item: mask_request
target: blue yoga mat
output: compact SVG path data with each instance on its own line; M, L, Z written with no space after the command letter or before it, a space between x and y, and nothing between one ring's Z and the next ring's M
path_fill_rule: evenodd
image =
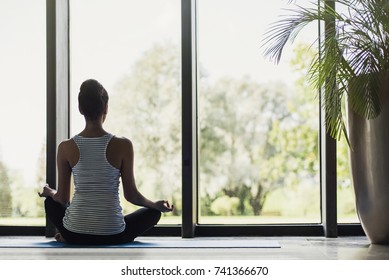
M179 239L181 238L173 239L163 237L158 239L148 239L136 241L130 243L117 245L89 246L72 245L58 242L52 239L45 240L45 238L40 239L28 238L0 238L0 248L281 248L280 244L276 240L256 239L204 239L200 238L188 239Z

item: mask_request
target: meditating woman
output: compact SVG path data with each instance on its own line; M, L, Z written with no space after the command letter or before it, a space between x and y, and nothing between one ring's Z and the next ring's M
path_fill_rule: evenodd
M71 139L60 142L57 153L58 185L55 191L46 184L39 196L46 197L45 208L47 217L54 224L58 231L56 237L57 241L78 244L92 245L119 244L131 242L140 235L157 224L161 216L161 212L168 212L174 210L167 200L152 201L143 196L138 190L134 178L134 153L133 146L130 140L114 136L103 129L103 125L108 111L108 93L98 81L91 79L82 83L78 98L80 113L85 117L85 129ZM136 205L144 207L124 217L120 204L119 195L119 181L121 177L124 196L126 200ZM70 203L71 184L71 174L73 174L74 182L74 194Z

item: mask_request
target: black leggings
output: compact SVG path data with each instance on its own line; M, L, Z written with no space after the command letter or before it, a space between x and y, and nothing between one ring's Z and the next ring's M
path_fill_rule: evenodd
M131 242L137 237L157 224L162 214L158 210L146 208L142 208L124 217L125 223L125 230L121 233L113 235L96 235L75 233L68 230L63 226L63 219L67 207L55 201L51 197L45 198L45 208L47 217L55 226L59 232L66 241L66 243L84 245L100 245L121 244Z

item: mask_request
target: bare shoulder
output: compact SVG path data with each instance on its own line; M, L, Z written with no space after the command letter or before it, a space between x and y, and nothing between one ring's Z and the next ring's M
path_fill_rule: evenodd
M112 140L118 142L116 143L127 144L132 144L131 140L125 137L113 136Z
M132 146L132 144L131 140L125 137L122 137L114 136L111 141L112 141L116 142L114 143L118 145L128 146Z
M79 151L77 146L73 139L68 139L61 142L58 147L58 156L57 160L61 161L66 162L72 167L78 162L79 158Z
M107 148L107 159L110 163L112 165L118 169L122 170L123 166L123 162L124 163L133 158L133 153L132 144L130 140L126 138L114 136L111 140Z
M111 144L116 147L122 152L128 152L133 150L133 145L130 139L126 138L127 137L122 137L114 136L111 141Z
M58 147L58 151L62 151L67 152L71 151L75 148L77 148L75 142L71 139L66 139L68 140L63 140L59 145Z

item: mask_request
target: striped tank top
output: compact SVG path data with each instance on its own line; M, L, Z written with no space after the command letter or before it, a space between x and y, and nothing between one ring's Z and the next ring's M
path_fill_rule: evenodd
M74 194L71 202L65 213L63 221L64 227L70 231L77 233L99 235L113 235L123 232L125 228L125 224L119 197L119 185L120 171L109 163L106 157L107 146L114 135L107 134L100 137L92 138L88 138L77 135L72 138L79 148L79 161L72 169L74 180Z

